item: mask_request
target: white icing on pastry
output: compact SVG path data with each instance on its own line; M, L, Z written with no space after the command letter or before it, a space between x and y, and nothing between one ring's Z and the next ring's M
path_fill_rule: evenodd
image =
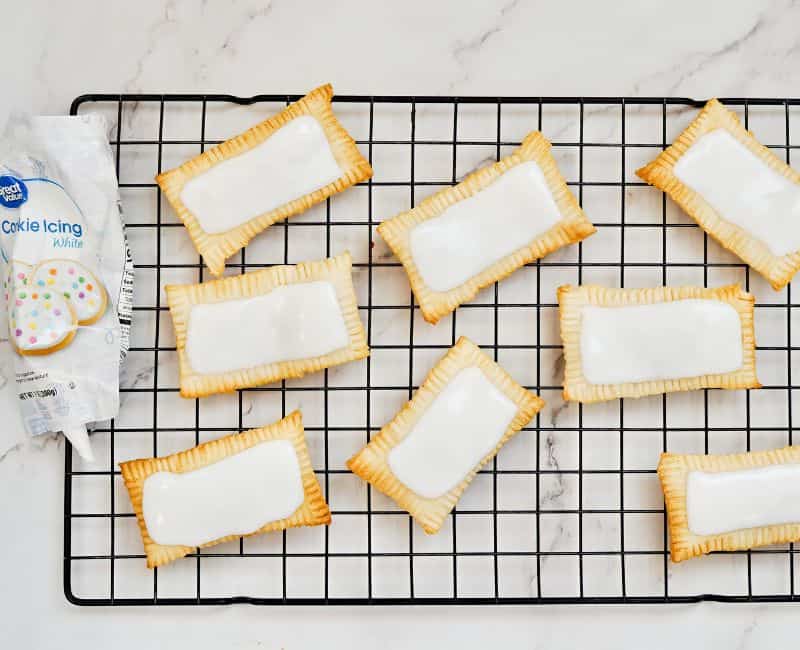
M326 280L280 286L266 294L249 298L195 305L190 309L186 346L189 364L196 373L213 374L254 367L274 362L312 358L333 352L348 345L350 339L334 286Z
M539 166L534 161L526 161L510 169L482 191L449 207L439 216L417 225L410 231L410 247L412 256L419 272L425 282L432 290L442 292L455 288L501 259L529 244L559 221L560 213Z
M781 524L800 523L800 464L782 464L742 470L715 473L698 471L689 472L687 479L687 506L689 530L698 535L710 535L751 528Z
M183 473L156 472L145 479L143 489L143 514L149 535L157 544L197 546L230 535L241 535L254 532L268 523L286 518L293 514L305 499L299 463L293 444L286 440L274 440L258 444L239 453L202 468Z
M694 377L708 374L727 373L739 369L743 363L741 319L735 309L723 301L702 299L687 299L654 304L613 307L586 306L582 310L581 337L580 341L582 372L590 384L613 384Z
M726 130L721 128L701 136L675 164L674 173L683 183L697 192L726 220L742 228L764 243L776 257L800 250L800 186L771 169Z
M490 382L478 367L470 367L462 370L452 379L426 410L405 438L388 453L388 462L391 470L400 481L418 495L427 498L437 498L459 484L480 461L497 445L517 412L517 406Z
M331 183L344 175L336 160L321 125L315 117L304 115L294 119L251 150L221 162L189 180L180 193L180 199L195 216L203 230L208 233L221 233L240 225L259 215L269 212Z

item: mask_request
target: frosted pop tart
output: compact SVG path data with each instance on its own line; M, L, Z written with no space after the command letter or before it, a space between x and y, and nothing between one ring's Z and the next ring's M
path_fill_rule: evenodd
M156 180L187 229L192 240L211 272L216 276L222 275L226 259L245 246L254 237L269 226L304 211L327 198L371 177L372 169L333 112L331 105L333 90L329 84L314 90L282 111L244 132L157 176Z

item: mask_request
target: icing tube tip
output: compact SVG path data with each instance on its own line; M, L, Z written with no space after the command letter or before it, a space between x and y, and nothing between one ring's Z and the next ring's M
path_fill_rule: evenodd
M70 428L65 428L63 432L81 458L85 461L91 463L95 462L95 458L85 425L78 425Z

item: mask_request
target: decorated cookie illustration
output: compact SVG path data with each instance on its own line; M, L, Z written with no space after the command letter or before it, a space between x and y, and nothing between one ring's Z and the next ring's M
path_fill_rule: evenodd
M77 262L69 260L48 260L40 263L35 269L28 286L40 292L47 290L57 293L69 302L77 316L78 325L91 325L101 318L107 307L107 294L103 286L88 268Z
M13 293L15 289L24 288L28 283L34 267L22 262L12 259L6 267L3 279L3 288L4 304L9 304L9 298Z
M77 319L74 311L68 301L53 289L40 291L26 286L21 287L17 286L9 295L9 331L11 343L21 355L38 355L49 354L68 345L76 335Z

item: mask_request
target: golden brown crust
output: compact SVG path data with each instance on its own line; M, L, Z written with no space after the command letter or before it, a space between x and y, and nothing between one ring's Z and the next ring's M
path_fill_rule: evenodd
M428 534L435 534L479 469L496 455L500 448L523 427L544 405L543 400L516 383L505 371L465 337L461 337L458 341L433 368L415 395L371 441L347 462L347 466L357 475L394 500L405 510L409 512ZM406 437L426 410L458 372L467 367L478 367L493 384L518 407L518 411L495 448L482 459L459 484L441 496L434 499L421 497L403 484L391 471L388 461L389 452Z
M714 551L725 551L747 549L759 546L791 542L800 540L800 523L765 526L712 535L696 535L689 530L686 503L688 474L692 471L713 472L733 471L779 464L800 464L800 446L789 446L781 449L726 455L686 455L662 453L657 471L665 498L670 536L670 553L672 561L678 562Z
M668 392L696 390L703 388L717 388L736 389L761 387L756 375L755 360L754 310L754 296L743 291L738 284L712 289L697 287L660 287L637 289L618 289L587 285L577 286L562 286L558 290L561 335L565 358L564 399L588 403L626 397L637 397ZM580 343L582 310L585 305L610 306L623 306L653 304L686 299L708 299L721 301L731 305L738 313L741 321L743 364L740 369L729 373L713 374L694 377L613 384L591 384L585 379L582 368Z
M381 223L377 229L404 267L408 275L412 289L426 321L434 323L463 303L469 301L483 288L506 277L522 266L562 247L580 241L597 230L587 218L560 173L550 152L551 145L540 132L530 132L523 141L521 146L510 155L490 166L474 172L457 185L443 190L424 200L416 207ZM520 248L513 253L499 260L459 286L445 292L437 292L428 287L418 270L410 251L410 232L415 226L439 216L448 208L458 202L473 196L493 183L503 174L519 164L529 161L536 162L542 171L562 218L546 232L530 242L520 242Z
M681 156L703 135L721 128L726 131L775 172L800 185L800 174L782 161L744 128L734 113L727 109L715 98L708 102L695 119L682 133L677 140L654 160L636 172L638 176L648 183L662 190L669 196L710 235L724 247L734 253L769 280L774 289L779 290L789 282L800 267L800 251L781 256L774 256L765 244L742 228L728 221L721 215L699 194L683 183L674 173L674 168Z
M304 494L304 501L290 517L268 523L243 537L300 526L312 526L331 523L330 512L312 466L306 445L300 411L295 411L282 420L264 427L226 436L165 457L141 459L120 463L121 473L130 496L144 545L148 568L161 566L192 553L196 547L176 545L160 545L153 541L148 532L143 513L143 492L145 480L156 472L182 473L192 471L223 460L258 444L276 440L289 440L296 451L300 468ZM203 544L203 548L237 539L240 535L231 535Z
M293 266L278 266L199 284L187 285L169 285L165 289L175 331L179 366L181 395L185 397L197 397L270 383L281 379L294 378L329 367L364 358L369 354L365 333L359 315L357 301L352 282L352 261L348 251L341 255L316 262L306 262ZM192 307L198 304L222 302L263 295L277 287L322 280L333 284L349 336L349 345L338 350L316 357L278 362L216 374L200 374L192 369L186 350L189 318Z
M327 198L371 177L373 173L368 161L361 155L354 141L335 116L331 107L332 87L328 84L314 90L279 113L254 126L243 133L207 150L176 168L158 175L156 181L186 227L195 246L213 275L220 276L224 269L226 259L245 246L250 240L269 226L304 211ZM339 179L317 190L249 220L242 224L222 233L207 233L182 201L179 194L190 179L201 174L220 162L246 152L261 144L275 132L292 120L307 114L317 119L322 127L335 158L344 173Z

